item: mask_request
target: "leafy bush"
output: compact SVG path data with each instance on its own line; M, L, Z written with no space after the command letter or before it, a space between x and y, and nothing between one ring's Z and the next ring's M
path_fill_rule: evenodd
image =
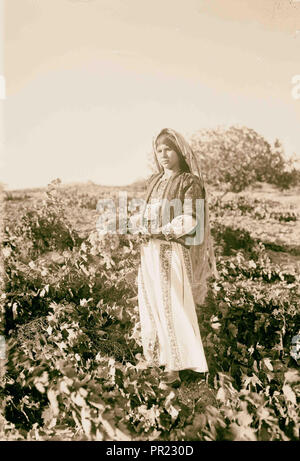
M278 140L276 140L273 147L260 135L254 130L247 127L232 126L228 128L221 128L200 130L193 135L191 139L191 144L193 149L201 163L202 169L206 176L206 180L211 184L217 186L225 187L225 193L228 191L239 192L255 182L268 182L276 185L283 189L299 184L299 170L296 169L293 160L289 161L285 159L283 148Z
M264 180L268 182L277 186L280 190L285 190L298 185L300 178L300 171L295 166L297 161L291 158L287 160L285 157L283 147L280 141L276 139L273 146L271 150L272 155L270 157L269 161L261 166L266 169L263 175L262 174ZM258 181L262 179L258 177Z

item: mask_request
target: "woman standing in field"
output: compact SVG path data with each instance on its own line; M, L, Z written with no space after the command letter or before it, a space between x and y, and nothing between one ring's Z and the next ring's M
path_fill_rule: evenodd
M146 203L142 213L131 222L137 231L148 236L147 242L141 245L141 258L138 274L138 301L140 317L142 342L144 355L150 366L165 366L165 382L170 383L179 380L179 370L189 369L204 374L208 369L198 324L195 305L204 301L207 290L207 278L213 274L217 276L214 253L211 239L206 191L201 173L196 159L190 146L180 134L171 129L162 129L153 142L154 158L157 170L149 179L147 184Z

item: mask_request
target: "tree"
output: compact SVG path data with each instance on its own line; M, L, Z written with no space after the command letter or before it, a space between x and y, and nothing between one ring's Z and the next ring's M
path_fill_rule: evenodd
M295 158L285 159L284 150L282 145L280 141L276 139L272 148L272 153L269 164L265 167L266 173L266 181L277 186L282 190L284 190L297 185L300 180L300 171L296 167L297 162Z
M272 152L270 144L260 135L253 129L245 127L232 126L228 128L218 127L214 129L206 129L196 132L191 139L191 144L194 151L200 161L201 167L208 183L216 186L225 185L225 194L229 191L238 192L242 191L248 186L256 181L265 181L265 174L271 158Z

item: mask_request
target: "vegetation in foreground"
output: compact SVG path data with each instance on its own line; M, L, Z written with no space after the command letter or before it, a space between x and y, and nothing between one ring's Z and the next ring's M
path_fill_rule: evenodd
M299 363L299 329L299 240L294 242L285 232L288 225L291 235L299 233L299 210L280 205L280 199L269 201L232 194L223 202L214 194L210 204L220 279L210 279L210 290L204 305L196 307L210 372L207 381L192 373L183 372L181 387L174 389L161 384L161 370L147 367L143 359L139 333L136 274L139 258L139 240L126 235L99 236L96 230L97 212L95 208L98 198L119 191L95 191L92 186L77 192L54 181L48 188L44 199L41 193L35 198L33 192L24 200L14 200L14 193L6 203L3 249L6 277L1 303L5 316L3 327L7 343L7 367L1 373L2 410L0 417L1 440L299 440L299 396L300 392ZM288 256L286 264L277 263L283 255ZM273 228L281 230L274 235Z

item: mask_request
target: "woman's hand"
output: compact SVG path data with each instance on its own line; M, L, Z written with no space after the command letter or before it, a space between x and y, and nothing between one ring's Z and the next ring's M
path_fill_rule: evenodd
M138 213L134 215L133 214L130 218L129 216L128 222L127 229L130 234L134 235L141 234L145 234L146 232L145 226L142 225L141 213Z

